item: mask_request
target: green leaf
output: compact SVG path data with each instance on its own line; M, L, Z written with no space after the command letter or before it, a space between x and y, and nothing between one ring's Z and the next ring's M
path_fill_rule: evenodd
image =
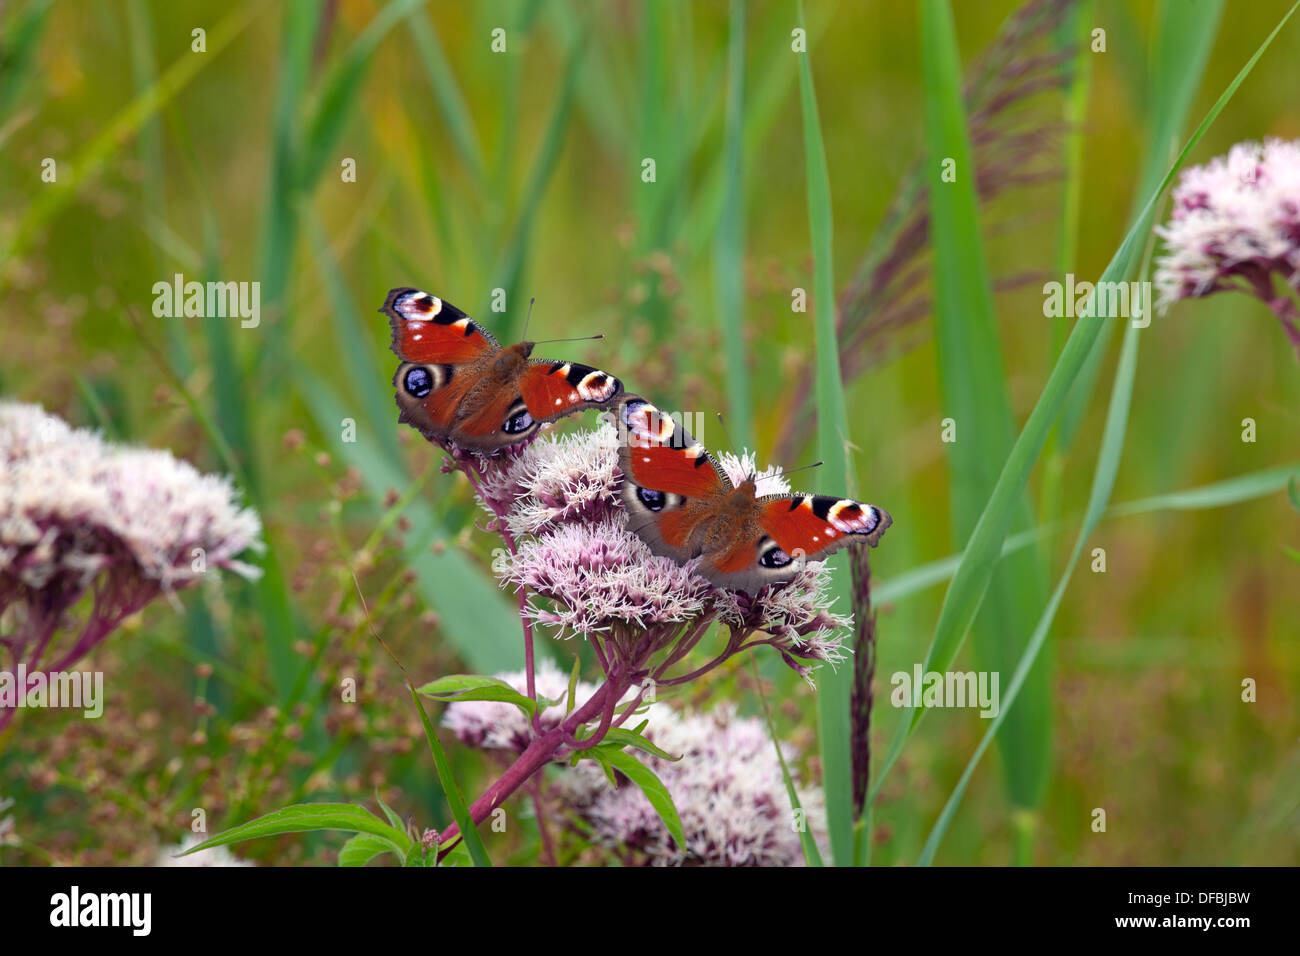
M504 681L494 678L475 675L450 675L416 688L418 693L443 702L470 701L496 701L514 704L531 717L536 707L535 702Z
M579 680L581 668L581 657L575 656L568 684L566 714L572 713L576 705L576 690Z
M629 746L664 760L675 762L681 760L682 756L674 756L656 745L645 737L639 731L622 728L613 728L608 730L602 742L602 746L612 745L619 749Z
M463 794L455 778L445 752L415 689L408 686L419 713L429 747L434 759L437 775L451 811L460 831L461 841L466 847L474 866L487 867L492 865L479 833L475 827Z
M401 817L390 807L383 800L379 795L377 787L374 793L376 801L380 806L389 822L393 827L405 831L406 829L405 824Z
M474 865L469 851L464 842L460 842L453 849L446 854L438 865L442 867L464 867Z
M322 830L339 830L372 835L390 844L402 856L413 843L403 830L387 825L364 807L343 803L321 803L317 804L302 804L285 807L230 829L195 846L180 856L217 846L232 844L262 837Z
M363 867L375 858L387 852L392 852L398 855L399 861L404 861L404 856L386 839L370 834L363 833L350 838L340 850L337 862L339 867Z
M625 776L643 792L679 847L685 850L686 844L682 823L670 793L657 775L634 756L617 749L605 749L602 745L602 760L606 761Z

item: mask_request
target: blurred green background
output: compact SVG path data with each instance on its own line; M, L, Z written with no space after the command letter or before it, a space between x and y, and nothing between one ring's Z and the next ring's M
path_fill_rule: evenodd
M732 437L793 468L816 455L812 419L799 413L813 352L812 313L791 312L792 289L813 290L793 2L746 3L740 125L728 125L729 49L737 4L532 2L80 3L6 3L0 11L0 396L28 401L125 442L167 448L207 470L232 472L266 522L265 578L184 593L184 612L154 605L92 658L107 675L111 711L97 727L50 712L23 714L0 754L0 794L15 796L23 846L0 849L0 862L142 862L153 842L177 842L197 805L229 824L298 799L368 799L374 790L425 826L447 821L396 667L378 650L355 600L354 569L386 640L415 676L520 667L517 621L487 569L491 539L461 480L436 474L438 455L395 420L387 323L376 311L389 287L415 284L460 305L506 342L518 334L531 296L533 338L605 333L605 341L563 347L671 408L729 412ZM1300 864L1296 695L1300 687L1300 569L1282 549L1300 546L1300 519L1279 491L1228 507L1108 518L1091 538L1052 629L1035 725L1048 731L1042 755L989 752L935 859L944 864ZM1077 170L1066 160L1068 96L1047 88L1013 117L1047 139L1017 167L1051 174L1006 188L980 208L990 275L1023 278L995 298L1007 390L1018 429L1044 386L1059 330L1043 316L1041 284L1068 271L1095 280L1126 232L1151 134L1167 119L1151 79L1164 4L1097 0L1075 29L1106 29L1106 52L1091 54ZM1145 330L1115 502L1201 486L1300 460L1300 367L1272 316L1253 299L1227 295L1179 306ZM910 2L809 3L804 17L832 192L836 293L845 292L925 144L918 14ZM923 307L899 328L879 330L857 349L869 369L845 383L858 495L891 511L895 524L871 560L881 585L956 551L942 381L930 313ZM875 812L874 863L911 863L987 724L969 710L928 715L883 786ZM1120 337L1113 336L1093 395L1045 497L1041 463L1029 487L1035 520L1069 519L1029 560L1044 582L1055 582L1088 494ZM1295 80L1300 23L1289 23L1190 159L1202 163L1243 139L1300 136ZM1203 78L1193 55L1174 55L1195 91L1171 135L1180 145L1289 6L1265 0L1212 12ZM937 585L879 607L874 750L883 756L900 716L888 703L889 675L923 659L945 589ZM261 326L220 318L154 318L152 286L182 272L187 279L261 282ZM763 657L782 733L805 747L804 771L817 774L815 695ZM963 64L975 61L1019 5L995 2L953 5ZM1028 846L1016 847L1015 760L1046 779ZM338 838L248 845L261 862L328 861ZM757 714L743 659L694 694L743 697ZM463 788L478 794L494 770L481 756L452 747ZM393 498L423 481L380 545L369 539ZM335 704L341 675L359 677L364 714ZM1062 234L1065 183L1078 186L1077 242ZM504 860L533 860L527 833L496 838ZM800 479L815 491L839 492L821 472ZM1092 547L1106 549L1106 573L1090 571ZM1241 702L1244 677L1258 682L1257 703ZM917 257L923 302L933 263ZM1107 832L1092 832L1094 807L1107 809ZM41 182L44 158L56 160L57 182ZM1257 442L1240 440L1245 417L1257 422ZM506 290L507 311L490 310L495 288ZM957 666L976 667L969 641Z

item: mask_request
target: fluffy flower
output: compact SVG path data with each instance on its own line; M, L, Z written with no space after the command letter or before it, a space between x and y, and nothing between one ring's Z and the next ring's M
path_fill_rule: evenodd
M475 748L522 753L534 738L529 719L516 705L498 701L464 701L449 704L442 718L442 725L449 730L462 742ZM569 677L547 659L536 669L535 688L538 695L557 702L543 709L540 718L541 730L545 732L560 724L566 714ZM526 693L526 674L522 671L495 675L522 693ZM576 700L581 704L596 692L594 685L580 681L575 688ZM559 754L556 759L563 759L566 754Z
M529 445L525 452L504 462L502 466L485 472L479 487L480 500L491 514L504 515L508 530L515 536L534 535L568 522L597 522L619 510L619 473L617 465L617 434L612 428L601 428L594 432L550 436Z
M204 841L199 835L189 835L182 843L161 849L152 864L156 867L250 867L256 864L238 858L225 846L214 847L185 856L177 855Z
M678 847L640 789L625 781L612 788L601 770L586 760L562 779L558 792L568 808L591 827L596 841L622 854L630 862L664 866L803 866L799 827L810 827L815 837L825 832L824 800L820 790L799 791L802 816L795 815L772 742L762 721L738 717L731 705L721 705L710 712L681 716L661 704L652 708L645 734L659 747L681 760L671 761L639 754L668 788L682 821L687 846ZM789 746L782 746L787 762L797 756Z
M746 449L739 457L729 452L722 452L718 457L719 463L733 485L738 485L751 475L756 481L756 495L760 497L774 494L781 495L790 494L791 488L781 469L775 465L760 471L757 466L756 455Z
M43 588L64 578L85 585L103 568L130 563L137 574L169 589L190 582L209 565L228 568L251 578L257 570L236 560L243 551L259 547L260 522L254 511L238 507L229 479L203 474L164 451L116 448L87 430L75 430L34 404L4 403L0 405L0 571L9 587Z
M716 589L692 569L663 556L654 556L643 542L626 528L626 519L608 519L597 524L567 523L536 538L521 542L515 555L500 553L493 568L504 582L524 586L557 602L553 610L531 609L536 618L584 634L607 629L614 620L641 627L685 622L700 615Z
M64 618L86 593L93 591L95 602L76 642L51 669L60 670L78 660L128 616L159 596L190 584L209 569L226 569L251 578L259 572L238 559L243 552L260 550L260 521L254 511L238 506L236 493L226 478L206 475L163 451L114 447L89 431L73 429L37 406L0 402L0 614L13 607L15 626L4 640L16 661L26 661L28 674L34 674L56 629L71 623ZM12 717L13 710L0 711L0 728Z
M1280 318L1294 346L1300 351L1300 330L1296 322L1296 307L1291 297L1275 288L1275 281L1295 289L1300 278L1300 143L1272 140L1238 143L1224 156L1185 171L1174 191L1170 222L1156 230L1165 243L1165 254L1158 259L1154 282L1159 292L1158 305L1163 311L1179 299L1204 296L1227 289L1245 290L1264 300Z

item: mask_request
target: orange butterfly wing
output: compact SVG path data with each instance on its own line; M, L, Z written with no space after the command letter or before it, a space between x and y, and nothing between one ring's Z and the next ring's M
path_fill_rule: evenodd
M530 415L537 421L550 421L586 408L607 406L623 392L623 386L619 379L591 366L562 361L534 360L524 367L519 379L520 395Z
M381 310L390 319L391 337L390 348L404 362L423 364L463 364L483 358L501 348L496 340L459 308L426 292L412 288L397 288L390 292Z
M706 497L726 490L727 486L709 454L675 419L641 399L633 399L620 406L620 458L625 474L636 484L643 488L689 498Z
M888 513L872 505L825 495L792 495L762 498L763 509L759 522L764 531L789 555L819 560L840 547L856 540L875 546L892 521Z

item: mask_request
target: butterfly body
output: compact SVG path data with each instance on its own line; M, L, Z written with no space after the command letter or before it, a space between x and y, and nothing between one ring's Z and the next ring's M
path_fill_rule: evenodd
M874 506L826 495L760 493L761 478L749 473L734 483L711 455L678 423L638 396L626 395L617 404L617 419L621 434L620 463L624 476L622 495L630 526L649 546L652 552L685 563L699 558L699 572L715 584L753 594L765 586L788 582L801 570L806 560L820 560L851 541L863 541L874 546L892 522L888 514Z
M588 408L605 408L623 392L621 381L593 367L570 362L532 359L535 342L523 342L503 348L493 336L455 306L418 289L399 288L390 292L381 311L389 317L392 333L391 348L402 361L394 377L400 420L411 424L432 440L451 443L474 452L488 453L528 439L546 423Z

